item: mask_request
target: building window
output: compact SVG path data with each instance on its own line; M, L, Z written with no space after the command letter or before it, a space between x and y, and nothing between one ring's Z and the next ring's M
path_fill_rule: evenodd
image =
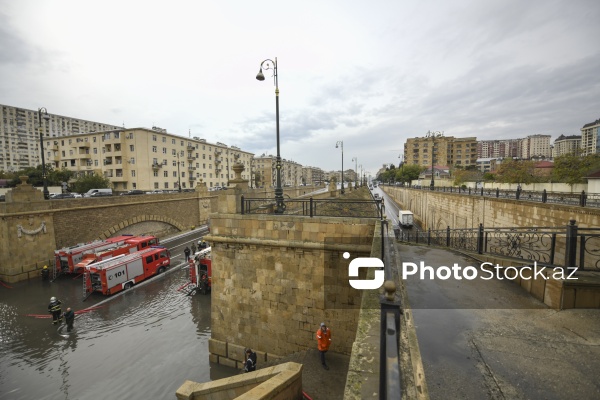
M177 171L173 171L173 177L177 177Z
M153 141L157 141L157 136L155 135L153 135L152 138Z
M173 161L172 165L174 166L172 167L176 167L177 165L177 161Z
M172 139L172 144L174 145L176 143L175 139Z
M168 178L168 171L164 171L163 176L167 178Z
M169 187L168 182L165 182L164 185L164 189L169 189Z
M167 148L163 147L162 152L164 153L162 154L167 154Z
M134 145L130 145L130 151L133 152L134 150Z
M136 174L135 170L131 170L131 176L134 177L136 176Z
M158 177L158 171L153 171L153 175L154 177Z
M166 137L163 136L162 138L162 142L165 143L166 143Z
M157 146L153 146L152 148L152 152L155 153L157 153Z

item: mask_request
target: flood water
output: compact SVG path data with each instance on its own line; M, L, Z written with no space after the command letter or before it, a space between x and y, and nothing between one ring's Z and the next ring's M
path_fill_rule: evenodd
M0 399L123 399L174 399L177 388L186 380L204 382L238 374L237 370L209 363L208 342L210 335L210 295L187 296L178 290L188 279L187 270L175 267L182 264L182 259L178 257L172 260L172 269L150 282L145 282L127 291L108 298L96 293L83 302L82 277L64 276L52 283L35 280L0 286ZM68 306L77 311L92 309L76 315L74 332L68 333L64 324L54 326L46 308L52 295L62 301L63 312Z

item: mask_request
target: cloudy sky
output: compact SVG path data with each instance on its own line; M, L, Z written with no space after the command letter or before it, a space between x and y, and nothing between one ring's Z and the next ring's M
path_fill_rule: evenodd
M340 169L342 156L335 142L344 141L344 169L354 167L353 157L372 174L384 163L397 164L406 138L424 136L428 130L444 131L446 136L486 139L518 138L533 134L567 135L580 133L581 126L600 118L600 2L596 0L375 0L267 1L229 0L162 1L0 0L0 103L30 109L46 107L50 113L133 128L159 126L176 135L199 137L237 146L257 154L276 152L274 79L268 70L264 82L255 80L261 61L277 57L280 95L280 121L281 157L327 170Z

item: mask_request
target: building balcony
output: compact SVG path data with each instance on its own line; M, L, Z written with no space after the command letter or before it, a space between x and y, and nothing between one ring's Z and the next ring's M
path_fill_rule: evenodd
M162 168L162 164L158 163L154 163L152 164L152 168L155 172L156 171Z
M197 178L195 176L191 175L188 177L189 182L190 181L195 181Z
M103 160L103 165L112 165L113 163L112 159L107 159Z
M191 161L195 160L195 156L194 158L193 154L189 153L187 157L188 162L189 161Z
M215 158L214 162L215 160L215 165L217 165L221 163L221 160L216 158Z
M188 166L188 171L195 171L196 169L196 167L190 166Z
M187 150L190 151L194 151L196 149L195 146L188 144L187 146Z
M215 156L220 156L222 154L222 150L215 150Z

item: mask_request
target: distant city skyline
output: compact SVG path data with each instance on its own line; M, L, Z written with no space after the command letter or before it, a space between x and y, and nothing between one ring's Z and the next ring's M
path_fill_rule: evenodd
M596 76L600 66L600 50L596 43L600 33L600 4L596 0L556 1L488 0L379 1L377 8L371 3L335 0L324 2L283 3L267 0L258 4L240 1L153 3L131 0L83 3L73 0L57 2L0 0L0 103L28 109L47 108L50 113L131 128L157 126L182 137L195 136L234 145L256 154L275 153L275 90L270 71L265 71L265 82L255 80L261 61L277 57L280 111L281 157L306 165L318 166L326 170L340 170L342 161L334 143L344 141L346 163L354 157L373 175L383 163L396 163L407 138L424 136L428 130L441 130L448 136L509 139L538 134L557 136L578 134L584 124L600 119L600 84Z

